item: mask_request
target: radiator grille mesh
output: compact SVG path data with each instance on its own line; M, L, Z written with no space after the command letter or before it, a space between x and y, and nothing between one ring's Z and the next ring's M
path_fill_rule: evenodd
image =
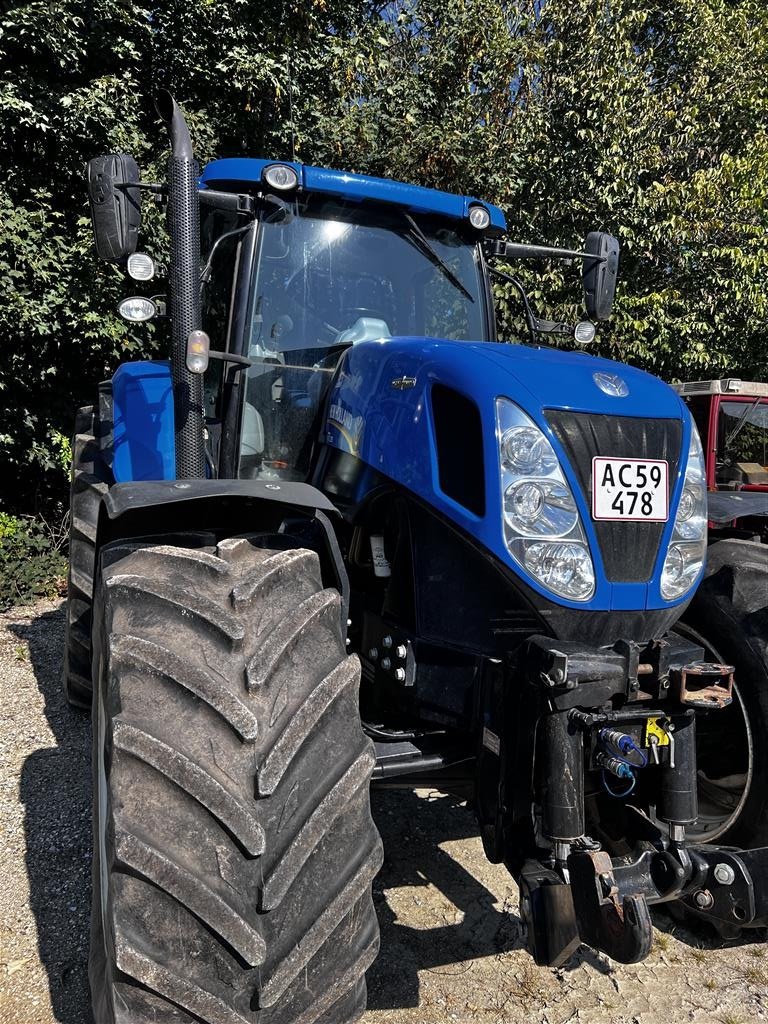
M646 419L575 413L563 410L547 410L545 414L579 480L588 508L592 507L592 457L664 459L668 461L670 488L676 478L680 457L682 422L675 419ZM610 582L647 582L652 574L665 524L634 522L593 522L606 575Z

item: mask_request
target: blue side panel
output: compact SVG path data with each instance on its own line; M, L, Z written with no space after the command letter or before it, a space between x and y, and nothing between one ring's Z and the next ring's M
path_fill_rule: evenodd
M504 543L494 400L503 396L517 403L549 438L575 496L595 564L597 589L591 601L577 603L558 598L526 576L526 582L548 599L565 606L593 610L635 610L670 606L660 596L659 578L681 492L690 437L690 416L678 396L663 382L632 367L582 354L502 344L441 341L427 338L394 338L379 342L362 342L345 352L329 402L324 438L326 444L349 452L420 497L475 538L498 559L520 574ZM612 583L605 578L591 515L578 481L542 410L549 408L641 418L670 418L683 420L682 454L677 479L670 481L670 518L661 542L659 559L649 584ZM484 477L486 481L486 515L480 518L441 492L432 426L431 391L434 383L445 384L472 399L480 410L483 434ZM606 395L592 377L598 371L621 375L630 390L625 397ZM413 388L393 388L391 382L413 377Z
M114 444L113 472L116 482L175 479L175 441L173 396L169 361L143 361L126 363L120 366L113 378Z
M470 205L480 203L490 212L492 228L499 232L507 231L504 213L497 207L473 198L407 184L393 180L288 162L280 161L293 167L299 176L302 187L306 190L340 196L352 200L372 200L391 203L418 212L435 214L456 219L467 219ZM252 158L225 158L208 164L199 179L203 185L213 188L241 188L261 182L263 169L277 161Z

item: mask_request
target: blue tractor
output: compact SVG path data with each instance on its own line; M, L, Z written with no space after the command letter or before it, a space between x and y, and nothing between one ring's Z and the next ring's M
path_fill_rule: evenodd
M93 160L87 171L97 251L146 284L120 308L133 322L164 313L170 321L171 360L126 362L77 416L65 686L72 703L94 707L94 858L90 979L96 1024L345 1024L365 1007L365 973L378 951L379 933L370 891L383 851L370 811L369 786L431 786L465 797L475 809L487 857L506 865L518 883L530 950L539 964L563 964L583 942L622 962L640 961L652 947L650 905L675 901L727 933L768 923L767 851L696 845L685 833L697 820L696 722L730 704L732 667L706 660L702 647L675 627L703 575L707 537L706 486L699 436L682 400L666 385L637 369L540 343L557 336L590 341L592 322L569 326L538 319L516 277L530 343L497 341L491 283L494 258L580 259L590 320L609 317L619 261L615 238L593 231L579 253L506 242L502 211L472 198L286 161L222 158L199 171L180 109L166 93L158 102L173 144L165 185L142 183L133 159L117 154ZM153 294L154 261L136 251L141 194L147 190L167 204L171 248L167 296Z

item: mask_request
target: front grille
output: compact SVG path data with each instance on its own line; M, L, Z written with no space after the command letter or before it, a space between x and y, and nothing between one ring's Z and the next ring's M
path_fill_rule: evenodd
M669 483L672 488L677 475L682 435L682 422L675 419L645 419L577 413L561 410L549 410L544 413L578 477L588 507L592 508L592 459L596 456L615 458L664 459L669 463ZM647 582L651 577L665 524L659 523L595 521L594 526L607 579L612 582Z

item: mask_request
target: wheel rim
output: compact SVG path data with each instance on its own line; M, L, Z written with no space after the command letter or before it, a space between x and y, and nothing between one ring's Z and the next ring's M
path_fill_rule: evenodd
M695 825L687 830L691 838L706 842L712 842L719 839L736 823L744 808L752 784L754 757L753 738L741 696L736 685L734 685L733 717L738 723L732 722L730 726L736 728L746 751L746 770L723 776L716 772L708 773L706 759L699 767L699 801L700 815Z
M687 828L687 835L692 840L700 842L713 842L718 840L733 827L742 813L749 795L754 773L754 742L745 706L737 685L734 683L734 701L728 709L700 717L697 723L698 773L699 818L694 825ZM723 663L723 659L716 649L691 628L678 624L675 630L704 647L706 660ZM724 772L723 744L722 739L725 734L728 741L727 746L737 750L736 763ZM722 716L727 716L725 732ZM729 757L726 749L725 760Z

